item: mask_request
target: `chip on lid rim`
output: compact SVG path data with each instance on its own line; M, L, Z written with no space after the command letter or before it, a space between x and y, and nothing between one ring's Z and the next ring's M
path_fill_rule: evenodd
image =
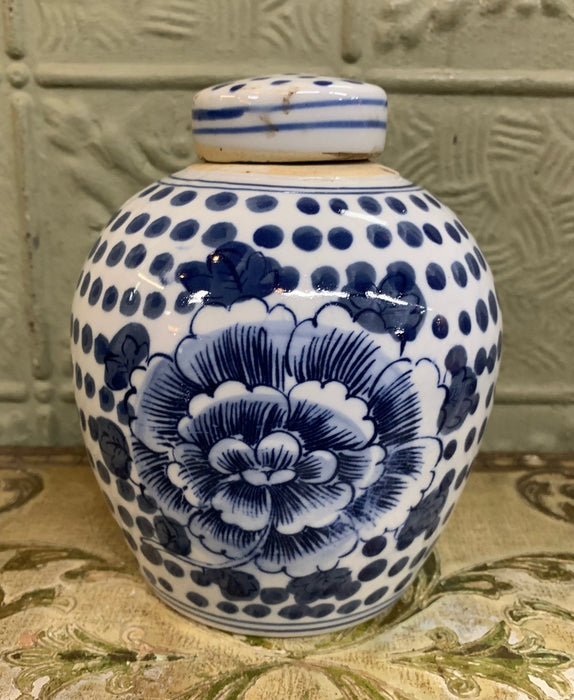
M385 91L379 86L349 79L305 74L278 74L223 83L200 91L193 97L192 126L195 150L199 157L211 162L305 162L355 160L367 159L379 155L384 149L387 121L387 99Z

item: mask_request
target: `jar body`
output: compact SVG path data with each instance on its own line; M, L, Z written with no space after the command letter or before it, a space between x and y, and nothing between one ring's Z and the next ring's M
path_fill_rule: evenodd
M417 574L457 501L486 426L500 359L501 320L491 274L474 240L452 213L427 192L389 171L343 178L345 165L326 170L309 166L308 176L294 177L278 167L195 166L151 186L128 201L106 227L84 266L74 301L72 346L78 402L88 451L99 483L148 581L163 600L190 618L232 631L273 636L322 633L357 623L394 604Z

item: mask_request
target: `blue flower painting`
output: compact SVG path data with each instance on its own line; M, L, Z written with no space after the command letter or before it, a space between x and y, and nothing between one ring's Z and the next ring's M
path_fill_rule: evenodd
M190 543L188 559L202 567L234 567L249 562L266 572L284 571L291 576L305 576L334 566L362 540L382 530L400 527L405 510L414 507L430 484L442 450L435 419L445 399L446 388L441 384L437 367L429 360L412 361L406 357L392 361L353 317L353 313L338 304L327 305L312 318L297 320L292 311L282 305L271 307L261 299L250 299L226 306L202 306L193 317L190 330L172 355L154 354L133 370L130 377L129 410L134 464L142 487L161 507L164 517L184 528ZM426 408L423 415L420 401L424 391Z

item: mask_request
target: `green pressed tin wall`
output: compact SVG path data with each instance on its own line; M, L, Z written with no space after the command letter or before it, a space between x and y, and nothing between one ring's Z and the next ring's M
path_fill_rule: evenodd
M485 438L486 449L563 450L574 448L574 151L574 0L97 0L1 0L2 46L0 69L0 444L78 444L81 439L73 398L68 342L70 300L83 259L110 214L132 193L160 175L180 168L192 160L188 115L194 91L216 82L270 72L301 71L340 75L375 82L386 88L390 97L389 140L382 161L430 189L453 208L477 238L494 271L505 322L503 366L493 415Z

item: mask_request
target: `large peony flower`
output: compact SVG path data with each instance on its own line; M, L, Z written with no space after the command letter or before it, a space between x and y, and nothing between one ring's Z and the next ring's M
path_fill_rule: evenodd
M297 324L293 313L281 304L270 309L263 301L252 299L226 307L204 306L193 318L190 335L182 340L173 356L157 355L132 373L131 429L141 485L158 503L165 515L186 526L191 542L190 560L203 566L237 565L253 560L264 571L284 570L296 577L333 566L364 537L398 526L432 480L432 470L440 455L440 441L436 438L438 413L445 396L436 367L428 359L414 363L405 357L392 362L340 305L326 305L315 318Z

